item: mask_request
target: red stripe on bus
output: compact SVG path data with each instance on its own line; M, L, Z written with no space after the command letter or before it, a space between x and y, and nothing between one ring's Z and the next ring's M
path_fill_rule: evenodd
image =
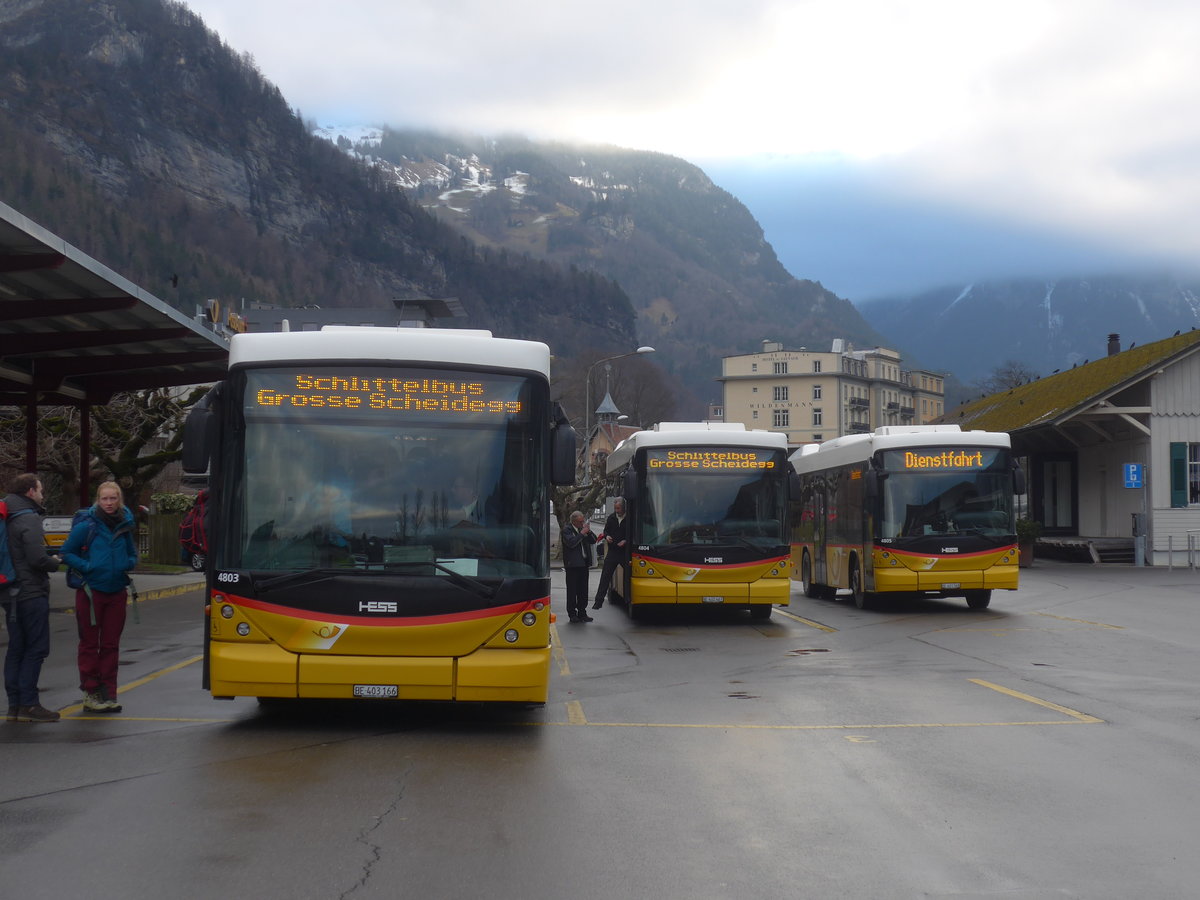
M549 608L550 602L548 597L497 607L432 616L407 617L391 616L363 616L316 612L264 602L259 600L222 593L221 596L234 605L292 618L323 622L335 621L340 624L403 627L446 624L470 621L494 617L509 617L534 607L539 601ZM214 604L218 602L215 593L213 599Z
M637 554L638 558L653 564L683 568L693 568L710 570L744 568L752 566L765 566L779 564L790 559L787 555L776 557L729 564L706 564L685 562L651 557L643 554Z

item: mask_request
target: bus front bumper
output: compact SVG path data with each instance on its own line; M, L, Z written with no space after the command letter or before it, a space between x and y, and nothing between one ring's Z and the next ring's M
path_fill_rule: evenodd
M547 699L551 648L498 649L484 648L460 658L385 657L340 656L331 654L295 654L272 643L249 644L213 641L209 649L210 692L216 697L252 696L261 697L350 699L355 697L355 686L382 686L384 696L405 700L480 701L545 703Z

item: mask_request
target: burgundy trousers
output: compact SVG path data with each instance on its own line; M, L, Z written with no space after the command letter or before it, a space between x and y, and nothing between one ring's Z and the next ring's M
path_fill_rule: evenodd
M115 699L117 695L117 675L119 659L119 643L126 619L127 592L108 593L92 589L91 600L83 589L77 589L75 609L79 636L78 655L78 667L80 675L80 688L86 693L96 692L102 684L107 690L109 697ZM93 611L96 625L92 625Z

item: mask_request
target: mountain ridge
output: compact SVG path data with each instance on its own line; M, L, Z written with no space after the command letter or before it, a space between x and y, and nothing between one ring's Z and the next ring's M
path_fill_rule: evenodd
M992 280L945 287L911 296L885 299L858 304L865 318L881 331L894 333L908 325L905 341L916 353L938 361L964 381L980 382L1005 359L1017 362L1044 376L1106 354L1108 335L1118 333L1123 347L1153 342L1200 325L1200 282L1164 273L1103 275L1084 278ZM987 341L983 353L975 335Z

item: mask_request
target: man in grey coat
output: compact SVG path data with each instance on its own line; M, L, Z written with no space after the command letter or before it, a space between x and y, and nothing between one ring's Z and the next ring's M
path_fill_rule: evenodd
M8 543L16 573L16 589L3 601L9 640L4 665L4 678L8 701L7 720L21 722L52 722L60 720L60 713L44 708L40 703L38 685L42 665L49 652L50 638L49 615L49 573L59 569L61 558L47 553L43 527L43 485L36 474L27 473L15 477L6 498Z

